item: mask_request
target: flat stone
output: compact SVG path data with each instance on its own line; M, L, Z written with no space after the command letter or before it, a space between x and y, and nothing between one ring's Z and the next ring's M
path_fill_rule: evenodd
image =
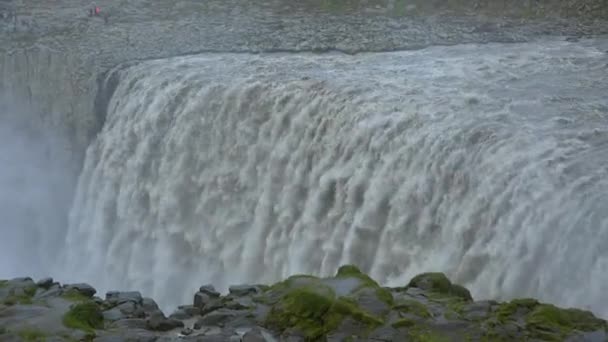
M74 290L85 296L90 298L94 296L97 291L91 285L84 283L78 283L76 284L69 284L64 286L64 291Z
M217 298L220 297L220 293L216 291L213 285L207 284L208 285L204 285L199 288L199 292L203 293L213 298Z
M255 285L233 285L235 286L230 286L229 289L230 294L237 296L244 296L248 295L255 294L262 292L259 286Z

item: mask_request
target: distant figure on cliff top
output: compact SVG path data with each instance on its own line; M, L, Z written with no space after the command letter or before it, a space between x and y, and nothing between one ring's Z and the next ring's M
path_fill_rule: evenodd
M100 7L96 6L95 6L89 10L89 15L90 17L95 16L99 16L101 12L101 11Z

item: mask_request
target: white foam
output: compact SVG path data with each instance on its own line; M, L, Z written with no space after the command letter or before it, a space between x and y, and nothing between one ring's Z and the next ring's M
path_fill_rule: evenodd
M561 42L527 44L439 47L419 51L352 56L278 55L202 55L146 62L127 69L112 100L105 127L88 151L72 213L64 261L70 277L85 278L104 289L139 289L168 306L190 301L193 291L207 281L224 290L229 283L272 282L295 273L332 274L342 263L355 263L382 283L401 286L419 271L441 271L472 289L475 298L508 298L514 296L532 296L564 305L587 307L607 315L608 249L607 202L608 142L606 118L608 80L602 68L608 60L597 48ZM592 107L603 115L589 115Z

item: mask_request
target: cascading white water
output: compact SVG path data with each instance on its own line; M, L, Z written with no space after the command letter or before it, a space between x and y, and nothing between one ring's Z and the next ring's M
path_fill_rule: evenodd
M414 274L424 271L444 271L456 281L470 287L476 298L532 296L564 305L587 307L602 315L608 315L608 123L608 57L590 41L579 43L551 41L508 45L495 44L434 47L418 51L356 55L279 55L213 54L143 62L122 71L121 80L110 103L105 126L88 150L71 214L65 257L59 267L69 278L89 281L103 289L139 289L162 302L165 307L190 301L194 289L208 281L221 288L234 283L271 282L294 273L332 274L340 264L354 263L387 285L402 285Z

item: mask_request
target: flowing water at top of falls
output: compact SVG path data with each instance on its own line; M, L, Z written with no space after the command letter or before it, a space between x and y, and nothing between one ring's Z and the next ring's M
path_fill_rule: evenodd
M571 42L547 41L521 44L460 45L402 52L347 55L281 54L209 54L143 62L120 71L120 82L109 104L105 126L88 150L71 214L65 254L55 274L97 285L102 289L138 289L160 301L165 308L189 301L197 286L209 282L221 288L243 282L271 282L295 273L332 274L339 265L352 262L386 285L401 285L421 271L441 271L471 289L475 298L502 298L532 296L560 304L587 308L608 316L608 57L598 41Z

